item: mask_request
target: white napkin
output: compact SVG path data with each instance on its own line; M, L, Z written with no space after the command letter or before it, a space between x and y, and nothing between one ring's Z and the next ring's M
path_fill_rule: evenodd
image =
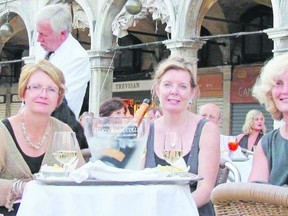
M187 166L185 161L183 157L180 157L177 161L172 164L172 166L173 166L181 170L183 170L183 172L188 172L190 168L190 166Z
M90 161L81 167L71 172L70 173L69 175L75 182L80 183L88 179L106 180L109 181L109 180L114 181L130 181L158 179L157 178L162 175L158 168L147 168L143 170L133 170L116 168L111 166L106 165L106 164L99 160L93 162Z

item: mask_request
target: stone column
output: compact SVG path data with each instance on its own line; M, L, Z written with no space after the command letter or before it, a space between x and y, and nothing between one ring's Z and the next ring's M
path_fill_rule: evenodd
M280 54L288 51L288 31L287 33L288 27L288 15L287 11L288 9L288 1L286 0L271 0L273 11L273 28L268 29L263 31L268 34L269 38L271 38L274 42L274 55Z
M221 70L223 74L223 100L222 123L222 133L227 135L231 134L230 128L231 120L230 122L231 112L231 104L230 100L231 86L231 71L232 69L230 65L228 66L223 66Z
M107 98L111 98L112 96L113 71L113 68L114 70L112 59L113 61L113 53L108 51L89 51L90 60L91 64L91 77L89 93L89 111L93 112L98 117L100 103L105 99Z
M163 41L163 42L167 48L171 50L171 56L175 56L180 55L185 56L185 57L195 61L195 64L197 68L198 55L197 57L198 50L202 48L203 44L207 43L206 42L198 40L194 40L184 39L182 40L169 40Z
M271 28L264 31L264 32L268 34L268 37L274 41L274 47L273 51L274 55L282 54L283 53L288 52L288 27L282 27L278 28Z
M195 71L197 71L197 69L198 55L197 57L198 50L202 48L203 44L207 43L202 41L196 40L188 40L182 39L184 40L167 40L163 42L167 48L168 50L169 48L171 52L171 56L175 56L180 55L190 59L194 66ZM197 112L197 104L195 99L191 105L190 109L195 113Z

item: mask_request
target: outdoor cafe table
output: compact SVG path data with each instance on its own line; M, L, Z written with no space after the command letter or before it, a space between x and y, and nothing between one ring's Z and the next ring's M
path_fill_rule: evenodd
M251 156L250 154L246 160L232 160L233 164L236 166L240 173L241 177L241 181L243 182L247 182L249 177L252 166L253 158L252 154Z
M173 216L177 215L186 216L198 216L197 208L193 199L188 185L171 184L125 185L57 185L46 184L40 181L34 180L27 184L25 188L20 207L17 216L62 216L66 215L73 216L135 216Z

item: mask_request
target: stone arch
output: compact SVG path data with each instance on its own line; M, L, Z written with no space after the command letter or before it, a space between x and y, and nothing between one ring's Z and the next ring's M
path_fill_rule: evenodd
M16 13L22 20L25 26L24 28L26 28L27 32L28 40L29 52L30 54L33 46L33 44L34 26L33 21L30 14L30 17L25 10L17 4L13 2L8 5L0 10L0 16L1 16L5 15L8 11L11 12ZM14 29L15 32L15 26L12 25ZM13 37L13 36L14 35L10 36Z
M81 7L85 13L85 14L87 17L89 25L89 31L91 44L91 48L89 49L92 49L94 39L93 41L92 39L94 36L95 32L94 32L96 21L97 10L95 13L93 9L94 9L90 2L86 0L75 0Z
M180 38L185 39L199 36L204 17L207 12L211 7L217 0L202 0L197 1L189 0L185 0L180 3L178 12L179 11L183 11L183 13L178 13L179 15L176 25L177 31L176 29L177 34L174 38ZM184 30L183 26L185 26Z
M102 17L98 20L97 25L97 33L101 32L100 36L101 35L105 35L105 37L101 38L97 38L97 43L96 47L100 47L104 44L106 44L101 50L105 50L105 48L109 47L108 43L109 44L108 40L114 41L113 40L113 35L110 35L111 30L111 26L114 19L118 14L125 10L124 8L123 8L126 2L122 0L117 2L119 3L118 4L112 3L107 2L103 7L98 17ZM175 9L176 9L172 0L164 0L164 3L167 7L169 18L167 19L169 23L169 27L171 24L171 33L175 28L175 24L176 14ZM105 42L103 43L104 42L99 40L105 40Z
M114 18L119 12L125 4L127 0L120 0L118 1L107 1L102 7L99 11L100 11L96 24L94 32L95 32L93 39L97 37L97 40L93 40L93 47L91 43L91 49L94 50L106 50L111 49L112 44L113 40L113 37L111 29L112 22Z

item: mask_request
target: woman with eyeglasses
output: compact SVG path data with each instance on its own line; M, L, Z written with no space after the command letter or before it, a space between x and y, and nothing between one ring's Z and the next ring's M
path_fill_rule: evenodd
M24 189L28 181L32 180L33 174L39 172L42 165L46 164L51 165L57 163L52 155L51 144L54 132L59 131L73 131L68 125L50 116L54 109L62 103L65 91L65 81L62 72L47 60L42 60L35 64L28 64L23 67L20 76L18 88L18 92L19 96L25 105L21 112L13 116L3 119L0 123L0 208L0 213L6 215L16 215L19 205L16 201L20 199ZM78 155L79 160L77 165L78 167L85 163L79 148Z

